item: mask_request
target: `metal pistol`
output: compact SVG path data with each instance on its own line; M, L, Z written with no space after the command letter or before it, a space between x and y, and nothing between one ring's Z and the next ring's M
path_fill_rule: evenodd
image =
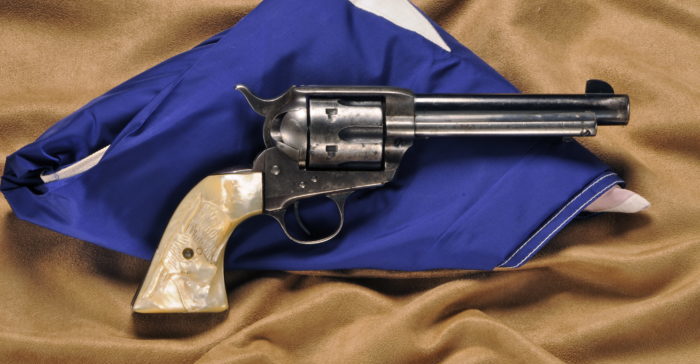
M319 244L334 238L343 229L345 200L356 190L384 185L393 179L404 154L418 137L467 136L519 136L586 137L596 135L597 125L627 125L629 117L629 99L627 95L617 95L607 83L597 80L589 80L584 94L437 94L417 95L406 89L369 86L312 86L292 87L275 99L260 99L243 85L236 86L255 111L264 117L263 136L266 148L256 158L251 169L226 171L208 176L198 183L182 200L169 221L144 281L134 299L133 311L143 313L189 312L220 312L228 308L223 272L223 254L231 232L244 220L257 214L267 214L276 220L290 240L302 244ZM290 233L285 222L286 210L298 201L317 196L327 196L337 207L341 221L336 230L325 237L304 239Z

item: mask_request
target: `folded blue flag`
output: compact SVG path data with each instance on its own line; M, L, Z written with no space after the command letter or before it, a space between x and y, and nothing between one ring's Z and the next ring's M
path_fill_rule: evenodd
M505 79L406 1L371 2L359 0L266 0L235 26L215 36L195 48L162 63L104 94L50 128L40 138L8 157L0 187L18 217L59 232L141 258L151 258L170 217L180 200L202 177L227 167L250 166L257 153L263 150L261 118L251 110L233 85L245 84L261 97L275 97L292 85L389 85L411 89L417 93L501 93L518 92ZM262 215L244 222L234 233L226 255L226 268L300 270L365 268L415 270L446 268L491 269L497 266L515 267L524 263L593 200L622 180L579 144L552 138L450 138L417 141L405 156L393 186L357 193L348 200L345 230L338 238L318 246L303 246L290 242L271 218ZM304 216L325 216L335 210L327 205L313 205Z

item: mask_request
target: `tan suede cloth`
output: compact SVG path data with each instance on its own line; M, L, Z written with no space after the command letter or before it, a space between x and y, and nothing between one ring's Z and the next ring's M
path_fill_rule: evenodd
M93 246L16 219L5 200L0 198L0 363L62 362L137 363L428 363L577 362L682 363L700 362L700 75L700 2L691 0L600 1L596 0L423 1L418 6L525 92L581 92L586 78L602 78L632 98L630 126L602 128L598 137L582 141L626 179L629 187L651 200L652 208L638 215L602 215L573 223L522 269L493 272L442 272L408 273L364 271L298 274L279 272L228 272L230 312L222 314L183 316L132 316L129 303L147 268L148 262ZM109 1L0 0L0 167L7 155L33 140L56 121L126 79L232 25L255 6L257 2L162 0Z

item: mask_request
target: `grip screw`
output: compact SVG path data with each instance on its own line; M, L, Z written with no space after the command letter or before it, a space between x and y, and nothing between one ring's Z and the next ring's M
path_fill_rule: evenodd
M185 248L182 252L183 257L186 259L190 259L194 256L194 252L193 249L189 248Z

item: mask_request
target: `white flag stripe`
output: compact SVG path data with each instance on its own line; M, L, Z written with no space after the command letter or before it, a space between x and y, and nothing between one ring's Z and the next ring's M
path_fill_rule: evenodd
M71 177L84 172L95 166L102 158L109 147L108 145L76 162L55 172L48 174L41 174L41 178L44 183L47 183L56 181Z
M449 52L450 48L432 25L429 20L424 17L422 13L415 8L408 0L348 0L354 5L359 8L384 18L396 25L403 28L417 33L438 46Z

